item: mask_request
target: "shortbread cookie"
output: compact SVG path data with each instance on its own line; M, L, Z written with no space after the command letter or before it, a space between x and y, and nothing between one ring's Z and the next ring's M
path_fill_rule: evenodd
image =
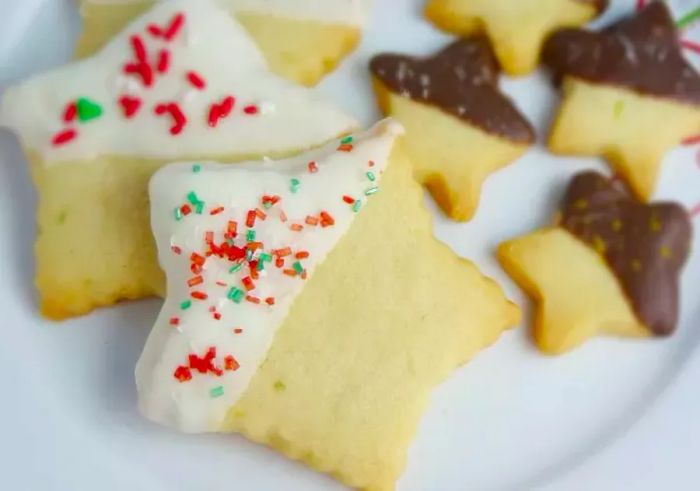
M265 156L286 156L316 146L353 129L355 122L307 89L297 87L269 73L261 54L239 25L210 0L171 0L158 6L131 25L96 56L31 79L3 94L0 122L16 130L22 140L39 193L39 234L36 245L37 279L43 314L58 319L86 313L96 306L111 304L119 300L161 293L162 283L148 224L147 181L161 164L178 158L240 160ZM182 211L196 213L195 206Z
M354 50L359 42L366 15L367 0L217 0L220 5L243 25L264 55L272 71L288 79L307 85L314 85L327 73L333 70L344 57ZM84 30L77 47L77 55L81 57L90 55L103 46L127 24L155 4L157 0L79 0Z
M432 388L518 321L520 311L506 299L498 286L433 238L430 219L407 163L393 143L399 129L394 122L382 122L372 130L295 159L264 165L224 166L206 163L194 174L192 164L175 164L158 171L151 183L153 228L161 262L168 277L168 295L136 370L141 411L151 419L186 432L235 431L278 450L359 489L391 490L404 465L406 453ZM202 203L204 213L175 218L172 210L191 200Z
M587 172L576 176L571 183L564 201L560 223L556 228L546 229L501 244L498 257L508 272L539 303L535 324L535 339L540 349L548 354L558 354L574 348L596 334L627 336L668 336L674 331L678 319L679 287L679 274L688 257L692 230L688 213L676 203L643 204L630 197L621 185L594 172Z
M624 177L639 198L648 200L653 194L662 160L666 152L685 138L700 133L700 76L682 55L673 21L665 3L654 1L635 16L623 20L598 33L572 29L558 32L547 41L543 58L559 79L563 78L563 100L549 138L549 147L555 154L604 156L619 174Z
M558 28L580 26L595 17L607 7L607 0L428 0L425 11L426 16L440 28L459 35L467 36L482 32L486 34L493 44L497 56L505 71L511 75L524 75L534 70L538 63L542 46L546 38Z
M525 152L534 140L534 130L513 104L498 88L499 68L488 41L481 36L452 43L432 57L421 59L393 54L383 54L372 59L370 66L379 105L384 113L396 118L405 126L407 135L405 146L414 167L416 178L428 188L444 212L455 220L470 220L478 205L482 184L488 175L516 159Z

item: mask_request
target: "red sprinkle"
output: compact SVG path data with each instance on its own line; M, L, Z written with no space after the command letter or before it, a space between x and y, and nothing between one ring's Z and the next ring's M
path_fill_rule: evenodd
M191 370L187 367L182 365L177 367L173 374L175 378L181 382L185 382L192 379L192 375Z
M700 143L700 134L687 138L681 142L685 145L693 145L697 143Z
M288 218L286 214L283 210L280 210L280 215L279 213L280 221L283 223L287 222Z
M682 47L698 54L700 54L700 43L698 43L688 40L681 40L680 43Z
M178 104L173 102L168 103L161 103L155 106L155 114L160 116L169 113L173 122L169 132L173 135L177 135L181 133L187 123L187 119Z
M266 303L271 306L275 304L275 298L273 297L267 297L265 300Z
M191 262L198 265L204 265L206 258L194 252L193 252L190 257Z
M225 370L230 371L236 371L240 366L236 359L231 355L229 355L224 358L224 364ZM241 331L237 329L233 331L237 331Z
M279 268L280 268L284 267L285 261L285 260L281 258L277 258L275 262L276 267Z
M188 71L186 75L188 80L192 86L200 90L204 90L206 86L206 82L201 75L194 71Z
M353 145L349 144L342 144L336 149L339 151L348 152L352 151L353 147Z
M320 212L321 222L321 226L325 228L326 227L331 226L335 224L335 222L332 216L325 211Z
M250 291L254 289L255 289L255 285L250 277L246 276L241 280L246 290Z
M185 18L183 13L176 14L163 34L164 38L169 41L173 40L175 36L179 33L184 23Z
M308 169L309 173L314 173L318 172L318 168L316 163L313 161L312 161L308 163Z
M303 226L300 224L292 224L290 227L291 230L297 232L299 232L303 230Z
M350 204L354 204L355 200L351 196L345 195L342 198L344 202Z
M146 49L145 45L143 41L139 35L132 35L130 38L132 49L137 60L142 63L147 63L147 58L148 58Z
M275 250L274 249L273 254L279 257L284 257L288 256L292 254L292 252L291 248L287 246L287 247L280 249Z
M227 117L231 112L234 106L235 102L235 98L232 96L228 96L223 99L221 103L213 103L210 107L208 118L208 124L212 127L216 127L220 119Z
M77 105L75 102L71 102L66 105L63 115L63 121L67 123L73 122L77 115Z
M216 281L215 284L219 286L226 287L228 286L227 283L224 282L219 280L220 281Z
M127 74L131 74L140 76L143 84L147 87L152 86L153 82L153 71L150 65L144 62L138 63L127 63L124 67L124 72Z
M250 228L254 227L256 218L256 214L255 210L250 210L247 212L246 225L249 229Z
M319 219L310 215L305 218L305 223L309 225L314 226L318 225L319 221Z
M211 210L210 211L210 215L216 215L224 211L224 207L223 206L219 206L219 207L214 208Z
M256 217L264 221L267 217L267 216L261 209L257 208L255 210Z
M234 328L233 332L236 334L239 334L243 332L243 329L239 328Z
M170 52L166 49L161 49L159 52L156 68L159 73L166 73L170 66Z
M248 105L243 108L244 113L249 115L253 115L258 114L259 110L259 108L255 105Z
M300 251L296 253L295 257L298 259L305 259L309 257L309 252L305 251Z
M246 301L250 302L254 304L260 304L261 301L260 298L250 295L248 295L245 297Z
M147 26L147 30L151 35L155 37L159 37L163 35L163 32L159 25L152 23Z
M216 320L220 320L221 318L221 314L218 312L214 312L213 314L213 318Z
M215 366L213 362L216 357L216 347L210 347L204 357L200 357L193 353L188 356L188 359L190 368L194 369L201 373L205 374L211 372L218 376L222 376L223 371Z
M124 95L125 96L120 97L118 102L121 106L123 110L124 116L129 119L136 115L142 104L142 100L137 97L128 96Z
M173 326L175 326L179 325L179 318L177 317L171 317L169 321L169 324Z
M191 205L185 204L180 207L180 209L181 213L186 216L190 214L192 210L190 206Z
M295 277L297 274L296 270L292 269L286 269L282 271L284 272L283 273L288 276Z
M58 146L62 145L71 141L77 137L77 131L73 129L66 129L55 134L52 139L52 143L54 146Z
M200 275L188 279L187 284L190 287L192 287L203 283L203 277Z
M198 300L205 300L209 297L208 296L205 292L197 291L193 291L195 292L191 292L192 299L193 298L194 298Z
M237 234L237 222L235 221L229 221L227 227L227 231L225 235L226 238L235 238Z
M180 255L182 251L180 247L173 245L172 247L171 245L171 249L175 254Z

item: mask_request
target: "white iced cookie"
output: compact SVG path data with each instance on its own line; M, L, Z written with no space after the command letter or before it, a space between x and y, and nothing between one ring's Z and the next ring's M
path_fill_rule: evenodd
M176 164L160 171L152 181L152 218L161 262L168 274L168 296L136 370L140 407L148 418L184 431L238 432L328 474L356 489L391 491L406 462L406 454L433 387L495 339L506 328L518 323L519 309L506 300L499 286L434 238L420 185L416 182L396 135L396 123L384 122L368 132L337 141L323 149L295 159L262 165L223 166L206 163Z
M311 155L265 164L255 162L233 166L210 163L169 164L154 175L150 185L152 226L162 267L167 277L167 297L136 370L141 410L150 419L186 432L215 431L220 427L229 408L233 406L264 359L276 331L303 285L349 227L368 199L377 192L396 137L402 127L388 120L368 132L333 143Z
M343 57L353 50L359 41L362 29L366 21L368 7L371 0L217 0L220 6L242 23L262 51L273 71L292 80L312 86L326 73L332 70ZM84 21L84 31L78 44L77 52L80 57L93 52L104 44L127 22L155 4L158 0L81 0L81 11Z
M48 317L61 318L84 313L96 306L160 292L162 281L148 227L147 182L154 170L167 161L188 158L217 159L235 161L266 156L285 156L316 146L355 127L354 121L311 91L281 79L269 71L262 56L243 28L212 0L172 0L159 5L131 24L95 56L35 77L5 91L0 107L0 123L16 131L26 150L39 191L39 236L37 244L37 283L42 296L42 310ZM107 253L111 260L106 264L102 259Z

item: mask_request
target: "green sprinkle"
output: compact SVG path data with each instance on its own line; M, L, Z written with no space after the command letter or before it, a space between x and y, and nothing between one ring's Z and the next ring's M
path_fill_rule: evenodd
M259 260L256 267L257 271L263 271L264 269L264 262Z
M353 137L351 136L347 136L342 139L341 140L341 144L347 144L352 143L353 139Z
M296 178L292 178L290 181L290 190L292 193L296 193L298 190L300 186L300 180Z
M272 255L268 253L264 252L262 252L259 256L260 261L263 262L270 262L272 259Z
M249 249L246 252L246 260L250 262L253 258L253 251Z
M373 195L373 194L377 193L379 189L377 186L374 186L369 188L363 193L367 196Z
M180 207L176 207L174 211L174 216L177 221L180 221L183 217Z
M200 215L203 213L204 207L204 202L197 202L195 206L195 213Z
M681 17L677 22L677 26L679 29L683 29L696 21L700 20L700 6Z
M272 202L270 201L264 201L263 203L263 207L266 209L270 209L272 206Z
M195 173L199 173L201 170L201 165L199 164L193 164L192 168L192 172Z
M103 111L102 107L96 102L90 99L86 98L79 98L76 103L77 112L78 120L81 122L87 122L94 119L98 118L102 115Z
M304 268L300 261L296 261L292 266L295 271L299 274L303 273L304 269Z
M356 200L352 206L353 213L354 212L358 212L360 209L362 204L360 200Z
M187 198L188 200L193 206L196 205L201 202L194 191L190 191L187 195Z
M273 387L275 390L280 392L286 390L286 384L280 380L277 380L273 385Z
M240 303L243 299L245 295L244 291L236 287L232 287L229 291L227 295L228 298L236 303Z
M239 271L242 267L242 263L237 263L239 264L236 264L229 269L229 273L234 273Z
M375 174L373 172L369 171L366 174L367 178L371 181L375 181L376 179Z
M249 229L246 233L246 238L248 242L254 242L256 238L256 231L252 229Z
M181 301L180 307L182 310L186 310L190 308L192 304L192 301L188 299L182 302Z
M218 386L213 388L209 391L211 399L212 398L217 398L223 395L224 394L224 390L223 386Z

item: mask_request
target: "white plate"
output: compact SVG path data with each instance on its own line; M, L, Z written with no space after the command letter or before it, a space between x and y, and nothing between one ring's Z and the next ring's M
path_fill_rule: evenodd
M634 489L658 489L671 473L682 472L672 462L682 462L687 474L675 474L685 483L698 474L687 451L700 451L700 425L693 420L700 402L692 383L692 374L700 375L700 360L695 356L700 318L700 248L697 240L683 278L683 313L678 333L669 340L638 341L597 338L569 355L556 358L543 357L532 346L523 327L508 334L435 391L432 404L421 424L399 490L523 489L547 485L551 489L621 489L634 482ZM155 300L127 304L58 325L40 319L31 280L35 198L18 144L8 133L0 134L0 280L1 329L0 362L4 390L0 410L3 431L0 458L3 488L67 490L110 489L183 490L329 490L343 487L264 448L236 436L183 436L148 423L136 412L133 367L160 303ZM460 254L475 260L506 288L508 295L523 305L530 305L495 263L491 252L500 241L547 223L570 175L584 168L607 169L596 159L554 158L540 148L488 180L479 214L470 224L453 224L436 213L435 232ZM0 83L67 61L80 24L72 0L0 0ZM419 17L421 1L378 0L373 21L359 50L321 85L323 90L367 123L377 117L368 83L367 62L372 53L389 49L428 54L447 40ZM695 162L695 147L674 150L664 168L659 197L673 198L691 206L700 201L700 171ZM557 95L542 73L524 79L505 81L503 85L544 135ZM684 380L636 432L629 433L603 458L588 460L630 428L684 369ZM603 20L607 21L632 8L633 0L619 0ZM698 0L678 0L679 11L697 4Z

